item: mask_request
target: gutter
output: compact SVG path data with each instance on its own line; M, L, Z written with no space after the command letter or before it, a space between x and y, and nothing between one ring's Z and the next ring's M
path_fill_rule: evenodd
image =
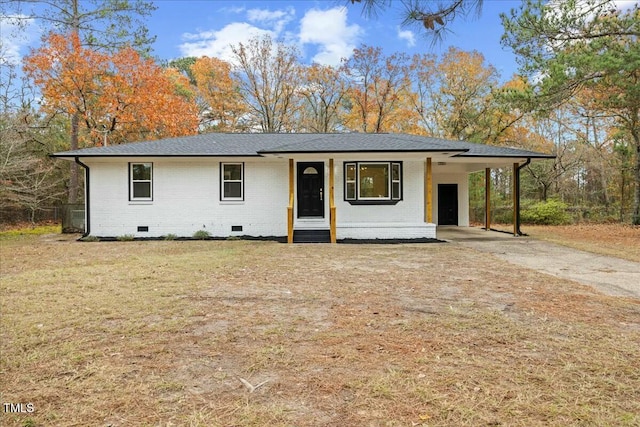
M85 232L82 236L82 238L89 236L91 230L90 223L90 171L89 167L85 164L81 162L77 155L74 159L76 164L82 167L85 171L85 178L84 182L85 190Z
M516 207L515 205L516 212L515 216L516 220L515 227L515 231L517 236L523 236L527 235L523 233L520 228L521 223L520 218L520 170L527 166L531 163L531 157L528 157L525 163L521 165L516 168L515 186L516 198Z

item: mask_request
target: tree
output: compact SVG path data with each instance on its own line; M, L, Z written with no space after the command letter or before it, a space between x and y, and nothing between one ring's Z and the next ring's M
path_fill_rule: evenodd
M292 130L295 126L294 119L297 108L297 92L300 80L298 53L295 48L281 43L274 43L268 35L261 38L254 38L245 44L240 43L231 47L234 55L234 60L238 66L235 76L240 83L239 92L242 98L249 108L249 113L252 117L254 127L259 129L263 132L284 132Z
M1 217L15 217L16 214L28 209L30 221L34 222L36 215L43 207L55 204L64 193L63 179L54 162L46 156L55 147L50 143L57 140L54 128L47 126L38 115L34 113L31 104L34 95L27 81L23 78L22 85L12 84L17 77L14 63L2 62L2 92L0 96L0 205Z
M568 184L562 181L566 177L570 180L576 175L583 164L583 154L579 148L582 144L574 127L575 117L568 107L560 107L543 116L532 114L527 114L517 127L517 134L520 140L528 142L528 146L522 147L536 151L550 152L556 155L555 159L531 163L525 170L531 179L532 185L536 190L538 199L545 202L552 193L559 194L564 201L569 193L576 193L575 189L567 190L573 183Z
M434 42L441 40L452 22L460 17L465 18L473 13L479 15L482 9L483 0L451 0L436 2L429 0L402 0L394 2L391 0L350 0L351 5L357 3L362 4L362 9L364 14L374 18L377 14L386 13L394 3L400 3L404 9L400 14L403 26L413 26L417 27L431 37Z
M464 140L472 140L478 142L485 142L490 136L486 130L487 126L482 123L489 115L489 111L492 106L492 90L498 83L498 75L496 69L492 66L485 66L483 55L475 51L471 52L462 51L452 47L443 56L437 67L437 73L440 79L437 99L439 110L438 114L441 118L440 128L446 133L446 137Z
M640 42L640 9L637 5L624 11L619 10L612 1L600 0L587 0L546 3L536 0L528 0L517 10L512 10L509 16L502 15L505 32L502 43L514 50L520 60L522 73L536 83L530 93L535 108L540 110L551 109L567 101L583 90L589 90L597 96L593 98L594 107L608 115L615 116L620 131L626 134L634 146L634 176L635 186L632 219L633 224L640 224Z
M140 0L92 0L88 1L72 0L0 0L0 13L3 17L23 26L34 20L45 24L41 27L60 33L75 33L84 47L109 51L114 51L126 46L131 46L141 52L148 53L155 38L148 35L148 31L141 18L148 16L156 8L151 2ZM79 166L71 161L70 168L70 180L68 198L69 203L76 203L79 195ZM79 148L78 142L80 113L75 111L70 117L70 150Z
M197 132L197 113L187 79L175 70L163 69L148 59L144 59L131 48L124 48L113 54L101 53L81 46L80 41L75 32L67 35L51 34L46 45L34 51L24 61L24 70L41 90L44 100L43 110L52 114L78 115L87 131L84 135L84 145L101 145L108 137L111 143L120 143L134 140L176 136Z
M29 22L38 21L45 34L49 31L60 33L76 32L80 38L82 46L94 50L110 52L129 46L146 55L150 52L150 48L156 36L150 36L143 20L157 8L151 1L137 0L60 0L53 1L45 0L0 0L0 15L5 19L20 26L25 26Z
M231 75L231 65L227 62L217 58L202 57L195 60L189 69L195 83L197 92L203 103L201 116L206 126L218 131L224 132L241 130L243 120L245 120L248 109L244 102L239 90L240 83Z
M334 132L339 130L342 123L340 114L347 91L348 84L342 70L319 64L313 64L303 68L301 85L298 92L302 99L299 128L303 131L316 132Z
M524 116L521 112L508 104L505 95L516 86L522 83L516 79L499 86L499 74L493 66L486 64L483 55L475 51L469 52L452 47L439 58L433 55L414 55L412 62L414 102L413 108L420 118L420 122L429 135L499 145L509 141L512 146L515 139L507 133Z
M1 208L5 210L14 207L28 210L30 222L35 223L36 215L44 207L53 205L64 193L64 189L61 185L61 181L57 175L57 170L50 160L36 156L27 149L26 141L22 139L11 139L0 142L0 180L2 184L0 192Z
M342 67L350 81L350 88L348 92L348 101L350 105L350 110L345 117L345 125L350 128L369 133L379 133L388 131L391 125L390 116L401 104L402 95L410 92L411 85L410 80L410 58L404 53L395 53L389 56L384 55L381 48L363 45L359 48L354 49L352 57L344 61ZM411 110L407 109L406 113L411 114ZM406 103L409 109L410 104Z

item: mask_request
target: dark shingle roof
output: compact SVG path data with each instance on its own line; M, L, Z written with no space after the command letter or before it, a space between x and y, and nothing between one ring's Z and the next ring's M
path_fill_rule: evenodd
M258 156L265 154L377 152L459 152L458 156L465 157L549 158L554 156L519 149L493 146L421 136L401 134L337 133L327 134L304 134L288 133L284 134L232 133L209 133L198 135L91 148L55 153L53 157L159 157Z

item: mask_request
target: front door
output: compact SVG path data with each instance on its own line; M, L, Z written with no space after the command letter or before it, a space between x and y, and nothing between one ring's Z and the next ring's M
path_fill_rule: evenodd
M324 217L324 162L299 162L297 166L297 208L298 218L311 217Z
M458 184L438 184L438 225L458 225Z

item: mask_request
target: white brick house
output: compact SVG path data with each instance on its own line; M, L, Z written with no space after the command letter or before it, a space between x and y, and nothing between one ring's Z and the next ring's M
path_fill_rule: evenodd
M393 239L436 239L436 225L469 226L468 191L468 173L498 167L513 166L517 176L521 166L535 159L554 157L549 155L516 149L402 134L209 134L61 152L52 156L77 162L85 169L85 235L108 237L131 235L139 238L172 235L190 237L199 230L205 230L213 237L245 236L294 240Z

